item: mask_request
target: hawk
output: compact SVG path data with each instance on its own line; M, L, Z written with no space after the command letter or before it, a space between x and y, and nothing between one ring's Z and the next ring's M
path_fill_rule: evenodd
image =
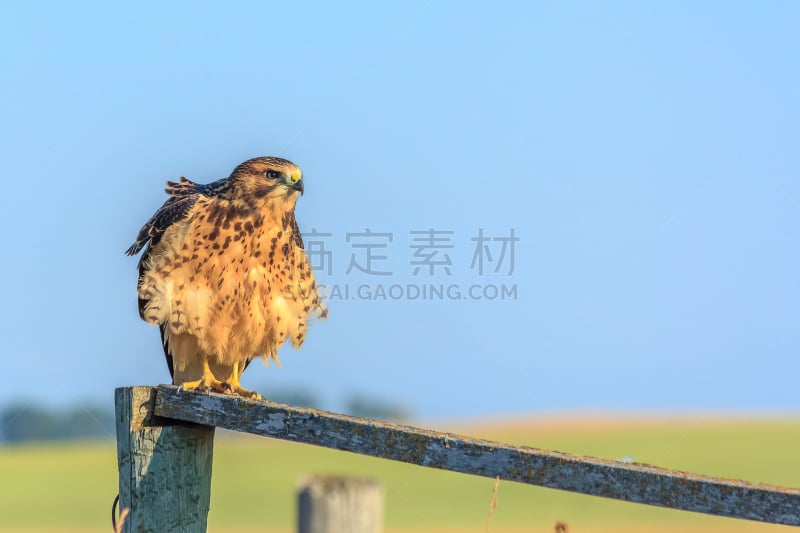
M240 386L240 375L255 357L277 360L277 350L289 338L294 348L300 348L305 338L309 319L327 317L327 309L319 294L294 213L295 204L304 187L300 168L290 161L275 157L257 157L238 165L229 177L207 184L198 184L183 177L177 182L167 181L166 193L170 196L140 230L136 239L126 253L132 257L146 247L138 263L138 309L142 320L159 326L164 352L173 383L185 389L210 390L259 399L259 395Z

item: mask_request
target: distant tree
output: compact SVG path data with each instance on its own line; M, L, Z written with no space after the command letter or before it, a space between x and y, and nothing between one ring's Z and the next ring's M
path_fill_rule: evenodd
M94 406L86 406L77 407L73 409L64 416L61 432L61 438L70 439L101 439L106 438L111 439L115 438L116 433L114 416L111 411Z
M363 394L354 394L348 398L345 409L348 414L361 417L387 421L402 421L411 418L411 412L409 408L400 404L379 399Z
M45 409L37 406L26 404L17 404L9 407L0 412L0 428L2 428L2 439L7 442L14 442L34 440L50 440L58 438L59 424L57 416Z
M74 439L86 439L113 438L115 434L115 423L113 413L107 410L91 406L81 406L64 411L54 410L31 404L14 404L3 409L0 413L0 442L14 442Z
M293 387L291 388L285 388L269 389L260 392L266 400L295 406L320 409L320 402L316 394L306 389L299 387Z

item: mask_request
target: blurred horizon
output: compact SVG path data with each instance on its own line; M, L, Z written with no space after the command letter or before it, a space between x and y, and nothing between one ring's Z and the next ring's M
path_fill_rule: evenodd
M356 394L352 394L344 398L338 411L342 414L408 425L432 430L477 436L474 432L484 434L491 440L511 431L529 431L533 427L554 429L560 427L571 430L589 429L613 432L625 427L643 431L656 427L663 429L675 426L706 428L759 423L796 427L800 417L796 411L754 411L740 410L730 411L686 410L681 411L649 410L614 410L592 409L527 412L508 412L494 415L424 419L417 416L405 406L380 398ZM75 403L71 405L49 406L39 402L18 401L5 406L0 406L0 448L42 443L66 444L71 442L116 441L114 405ZM278 391L267 401L325 411L333 411L313 397L296 391ZM219 434L227 437L254 437L249 434L218 428Z
M204 183L226 176L240 162L260 154L287 157L302 167L306 185L296 213L320 282L329 289L330 318L312 325L302 350L280 349L281 368L254 363L242 378L247 388L311 393L327 410L343 410L351 394L402 407L422 420L484 418L511 413L634 411L800 413L795 377L800 371L800 179L799 37L796 28L800 4L723 2L652 4L626 1L612 4L553 2L481 4L321 5L312 9L279 3L169 3L152 10L145 4L27 2L7 7L0 23L3 175L5 184L0 222L6 230L2 266L6 304L0 312L5 340L0 408L25 401L51 406L112 404L114 387L161 383L169 380L157 330L139 320L136 309L136 259L123 255L142 225L164 201L164 181L182 176Z

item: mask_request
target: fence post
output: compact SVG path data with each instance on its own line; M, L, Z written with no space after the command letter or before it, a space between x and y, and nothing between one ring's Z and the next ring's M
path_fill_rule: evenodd
M383 510L383 491L378 480L362 478L329 476L311 476L301 481L298 490L298 533L378 533L382 532Z
M205 532L210 501L210 487L212 464L214 427L163 419L154 415L157 387L124 387L115 390L115 402L119 475L119 509L130 509L123 528L124 533L138 532Z

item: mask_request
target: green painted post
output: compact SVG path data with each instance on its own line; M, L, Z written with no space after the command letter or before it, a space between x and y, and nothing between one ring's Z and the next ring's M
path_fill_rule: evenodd
M116 425L119 474L119 510L129 509L122 529L124 533L152 532L157 533L186 532L184 533L206 532L210 498L214 427L163 419L153 415L157 387L124 387L115 390Z

